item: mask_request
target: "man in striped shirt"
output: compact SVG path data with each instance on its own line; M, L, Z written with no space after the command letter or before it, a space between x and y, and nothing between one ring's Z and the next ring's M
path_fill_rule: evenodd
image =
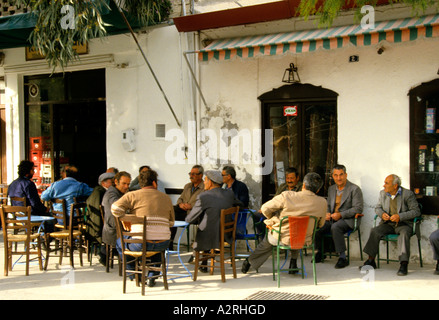
M171 233L169 228L173 226L175 220L172 202L169 196L157 190L157 173L153 170L149 170L139 175L139 182L141 189L127 193L114 203L111 207L112 214L116 217L122 217L128 213L140 217L147 216L147 228L146 232L147 248L148 251L164 251L168 246ZM141 244L127 244L129 250L136 251L142 251ZM130 229L134 232L143 232L143 225L132 225ZM151 257L151 262L157 262L156 266L160 266L160 255L157 254ZM118 238L116 245L119 255L122 256L121 242ZM149 279L148 286L154 286L156 279ZM126 267L134 269L133 264Z

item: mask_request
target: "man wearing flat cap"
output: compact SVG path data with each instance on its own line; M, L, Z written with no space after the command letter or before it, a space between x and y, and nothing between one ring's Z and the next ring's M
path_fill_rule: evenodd
M102 243L102 234L103 222L101 217L100 208L101 203L105 193L108 188L113 185L113 181L115 174L111 172L105 172L99 176L98 181L98 186L96 186L91 194L86 201L87 206L86 215L86 238L93 242Z
M221 247L220 246L220 217L222 209L227 209L236 205L234 193L230 190L223 189L221 188L223 181L221 172L216 170L205 170L204 187L205 191L199 194L193 207L186 217L185 221L192 224L200 223L199 224L196 237L194 244L194 250L199 251L204 251ZM201 267L200 271L205 272L207 271L207 267Z

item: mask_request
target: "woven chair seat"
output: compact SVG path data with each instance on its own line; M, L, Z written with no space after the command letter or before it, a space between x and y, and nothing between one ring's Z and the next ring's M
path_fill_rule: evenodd
M142 257L142 251L134 251L126 250L125 249L124 254L134 257L138 258L141 257ZM152 256L156 254L160 254L160 251L148 251L147 250L146 255L147 258Z
M63 231L58 231L50 233L50 237L57 238L68 238L69 236L70 231L68 230L61 230ZM82 235L81 231L77 230L74 230L73 232L73 236L76 237L80 236Z
M25 234L20 234L14 235L10 234L12 235L8 235L8 242L23 242L27 240L27 235ZM30 239L32 240L36 239L41 235L37 233L38 234L34 234L30 235Z

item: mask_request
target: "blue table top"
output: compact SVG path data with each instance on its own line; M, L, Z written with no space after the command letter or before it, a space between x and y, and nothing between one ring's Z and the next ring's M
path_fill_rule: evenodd
M172 226L177 227L184 227L189 225L190 224L184 221L182 221L176 220L175 222L174 220L174 225Z
M55 220L55 218L51 216L45 216L31 215L31 222L41 222L46 221ZM18 217L17 220L27 220L23 217Z

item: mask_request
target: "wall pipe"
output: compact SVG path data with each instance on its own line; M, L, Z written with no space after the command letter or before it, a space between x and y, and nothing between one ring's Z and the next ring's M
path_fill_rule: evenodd
M141 53L149 69L165 100L178 126L181 128L181 125L164 91L149 62L134 33L125 15L122 10L115 2L115 0L113 0L114 3L118 9L119 12L128 28L129 29L132 36L137 45L137 46Z

